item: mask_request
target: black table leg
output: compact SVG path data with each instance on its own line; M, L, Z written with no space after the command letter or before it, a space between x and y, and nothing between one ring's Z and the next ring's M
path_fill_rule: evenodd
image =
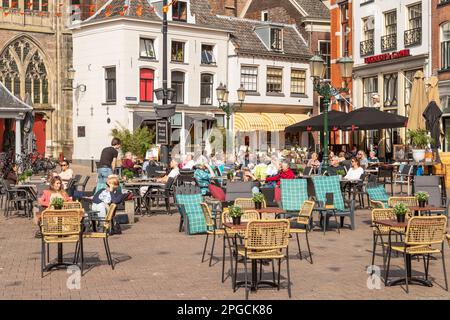
M58 243L58 252L57 263L46 266L45 271L48 271L54 268L65 267L72 265L74 264L72 263L64 263L63 258L63 245L62 243Z
M418 284L426 286L431 287L433 286L432 282L428 280L412 277L411 259L411 255L406 255L407 275L408 280L408 284ZM406 284L406 278L402 278L400 279L388 281L387 286L401 285Z

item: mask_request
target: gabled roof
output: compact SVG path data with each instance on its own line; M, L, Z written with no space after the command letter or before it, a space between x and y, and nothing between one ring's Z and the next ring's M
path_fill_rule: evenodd
M320 0L290 0L294 2L299 6L305 11L307 15L306 17L311 18L330 19L330 11L324 3Z
M248 54L255 54L274 57L283 57L304 60L309 59L312 55L304 40L294 25L287 25L278 23L274 24L272 23L253 20L226 16L216 16L217 23L221 24L232 30L231 40L235 44L237 53ZM272 51L265 46L254 30L261 27L272 27L270 26L282 27L283 31L283 52Z
M13 115L16 114L23 113L23 117L27 111L33 111L33 108L26 104L16 97L0 82L0 118L4 113Z
M93 16L85 20L84 22L89 22L101 20L111 18L124 16L125 17L133 17L148 20L161 20L161 19L147 0L110 0L104 4Z

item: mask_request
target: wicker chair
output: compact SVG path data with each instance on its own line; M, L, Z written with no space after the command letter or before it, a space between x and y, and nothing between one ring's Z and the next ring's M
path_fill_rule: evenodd
M248 210L244 209L244 212L242 216L241 217L241 222L248 222L256 220L259 220L260 218L259 212L253 209L254 210ZM229 215L229 213L228 208L225 208L222 215L222 225L225 223L230 223L232 222L232 218Z
M285 219L276 219L274 220L269 220L251 221L248 223L244 239L244 245L238 246L236 243L236 253L237 253L235 270L237 270L237 265L239 257L243 257L243 260L245 272L245 296L248 300L249 288L247 270L247 262L249 259L252 263L256 263L261 260L278 260L278 291L280 288L280 277L281 261L286 258L287 266L287 284L289 297L291 297L290 275L288 246L289 240L289 220ZM284 249L286 253L282 253Z
M255 203L252 198L236 198L234 201L234 206L239 206L243 209L245 210L248 209L255 209ZM262 203L262 208L266 208L266 202L264 199Z
M90 232L86 232L83 234L83 238L96 239L103 239L105 250L107 257L108 263L114 271L114 265L109 246L108 238L109 236L109 230L112 226L114 216L117 208L116 204L112 203L109 207L107 214L104 220L100 220L103 222L103 226L102 231ZM79 250L77 250L76 261L78 260ZM79 249L78 245L76 249Z
M78 246L81 253L81 276L83 273L83 268L84 262L83 249L81 221L83 216L80 210L49 210L49 209L42 212L40 224L42 236L41 263L41 277L43 277L44 271L47 267L45 263L45 257L47 253L45 244L53 244L76 243L76 248L75 253L79 252L77 251Z
M224 235L224 230L217 227L217 222L215 218L213 216L211 211L209 207L206 203L201 203L202 210L204 215L205 221L207 228L206 238L203 252L202 257L202 264L204 261L204 259L207 247L208 240L210 235L214 236L213 237L213 241L211 249L210 257L209 266L211 266L214 250L215 245L216 235Z
M63 205L62 209L83 209L81 202L77 201L66 201L68 202L64 202Z
M405 239L405 242L391 242L391 238L389 238L388 252L389 250L385 282L387 285L390 264L391 252L395 251L404 255L405 267L406 291L408 294L408 276L408 263L407 256L411 257L415 255L423 256L424 260L425 280L428 280L428 276L430 255L435 254L441 254L442 260L445 283L445 287L448 292L448 285L445 265L444 250L444 242L447 223L447 216L423 216L419 217L412 217L408 222Z
M416 198L413 196L406 196L404 197L390 197L388 201L388 207L392 208L396 206L396 205L400 203L404 203L407 207L412 206L418 206L418 202ZM412 212L408 209L407 218L411 217L412 216Z
M294 218L294 220L291 220L290 235L295 234L296 236L299 252L299 257L302 261L302 255L301 251L299 238L299 234L305 234L310 259L310 263L313 264L313 261L309 243L308 234L310 232L310 228L312 219L312 214L315 203L314 201L305 201L299 213L298 217Z
M384 206L383 202L370 199L370 207L374 209L383 209L384 207Z
M387 243L383 240L383 236L388 236L390 231L391 230L395 230L401 233L405 232L403 228L392 228L383 225L377 224L377 221L382 220L395 220L396 216L392 208L385 209L384 207L373 209L371 215L372 219L373 239L373 244L372 261L371 265L374 265L375 261L376 248L378 244L378 239L381 241L380 246L381 244L383 255L383 265L384 267L386 262L385 260L386 256L385 255L385 247L387 247Z

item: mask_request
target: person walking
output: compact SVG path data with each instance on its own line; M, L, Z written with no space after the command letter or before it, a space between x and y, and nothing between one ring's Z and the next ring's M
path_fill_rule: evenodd
M111 147L107 147L103 149L100 158L99 164L97 169L98 177L97 186L97 190L105 187L108 176L112 175L115 168L118 155L118 150L120 149L121 143L120 139L114 137L111 142Z

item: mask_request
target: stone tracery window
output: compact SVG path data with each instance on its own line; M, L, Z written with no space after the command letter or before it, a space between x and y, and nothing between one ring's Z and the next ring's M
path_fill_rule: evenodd
M30 95L34 104L48 104L49 89L47 71L41 54L36 46L26 38L20 38L15 41L6 48L0 55L0 81L16 96L24 98L26 94Z

